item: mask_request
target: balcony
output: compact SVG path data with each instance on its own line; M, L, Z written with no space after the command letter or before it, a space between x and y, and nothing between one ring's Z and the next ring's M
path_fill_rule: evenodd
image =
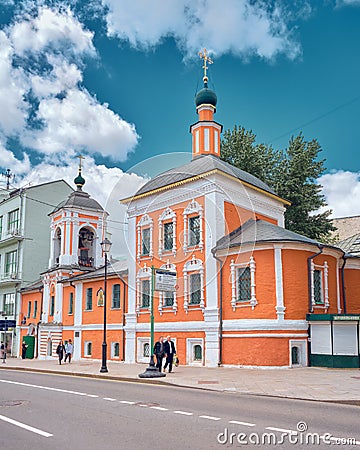
M21 230L17 229L13 229L13 230L5 232L3 229L0 235L0 247L2 247L17 241L25 239L23 238L25 237L21 234Z
M94 267L94 258L90 257L80 257L79 256L78 261L79 266L86 267Z
M18 273L17 272L14 272L10 273L0 274L0 284L9 284L16 283L21 281L21 279Z

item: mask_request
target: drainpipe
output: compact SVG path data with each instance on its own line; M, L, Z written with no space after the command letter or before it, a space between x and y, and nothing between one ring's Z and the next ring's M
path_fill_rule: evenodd
M345 279L344 272L346 261L347 259L345 253L342 257L343 261L343 264L341 268L341 279L342 287L343 305L343 311L345 315L347 313L346 296Z
M214 258L215 259L220 263L220 284L219 288L220 292L219 297L219 353L218 364L219 368L222 364L223 346L223 264L224 264L222 260L215 255L215 249L212 249L211 251Z
M311 262L316 256L320 255L323 251L323 245L321 244L317 244L319 250L320 251L312 255L307 258L308 270L308 298L309 308L309 312L313 312L313 308L311 296Z
M39 354L40 340L39 332L40 324L42 323L43 305L43 287L39 288L39 290L41 294L40 309L40 319L37 324L37 332L36 336L37 338L36 353L35 358L38 358Z
M124 279L119 275L119 278L120 280L123 284L123 295L122 322L122 360L125 361L125 328L124 330L125 324L125 314L126 294L126 283Z

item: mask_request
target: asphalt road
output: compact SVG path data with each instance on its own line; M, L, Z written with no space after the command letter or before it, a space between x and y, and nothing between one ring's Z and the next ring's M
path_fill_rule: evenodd
M20 450L25 449L76 449L83 450L107 449L202 449L254 447L282 448L305 447L328 448L334 445L343 448L360 448L360 407L354 406L244 395L175 387L40 374L3 370L0 379L0 449Z

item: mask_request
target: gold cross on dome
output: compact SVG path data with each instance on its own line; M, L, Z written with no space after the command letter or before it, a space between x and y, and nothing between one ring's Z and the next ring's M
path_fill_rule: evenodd
M78 159L79 157L79 168L81 171L82 167L82 160L86 158L80 154L80 155L77 156Z
M203 67L204 71L204 78L203 76L204 81L207 81L208 77L207 76L207 71L208 67L207 64L213 64L213 62L209 56L208 55L206 48L204 48L202 52L199 52L199 55L200 59L203 59L204 63Z

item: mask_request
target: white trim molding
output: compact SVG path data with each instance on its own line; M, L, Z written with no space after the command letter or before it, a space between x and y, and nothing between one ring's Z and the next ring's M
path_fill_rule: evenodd
M232 291L231 300L231 304L233 311L240 307L250 306L253 310L258 303L256 298L255 287L256 289L255 276L256 263L252 255L248 262L243 263L235 264L234 260L231 260L230 268L231 274L231 283ZM242 302L238 301L238 294L239 296L238 287L238 269L249 267L250 271L250 300Z
M159 258L161 259L163 253L171 251L174 257L176 257L176 251L177 253L176 244L176 214L171 208L167 207L162 213L158 219L159 237L158 250ZM164 222L172 222L173 226L172 249L168 250L164 249L164 236L163 234L164 230L163 228Z
M205 306L204 293L205 289L204 282L204 268L203 263L200 259L196 259L194 254L192 259L185 264L183 269L184 289L184 309L187 314L189 309L199 309L197 308L192 308L190 301L189 284L190 286L189 278L193 273L191 272L200 273L200 302L199 306L204 314Z
M141 295L142 291L141 286L141 282L145 280L149 280L151 285L151 268L147 267L146 263L145 263L143 268L140 269L137 274L136 279L136 311L137 315L139 315L141 307ZM150 310L150 303L149 305L149 312ZM151 297L151 292L150 295Z
M312 259L311 264L311 298L312 308L321 308L327 310L330 305L329 300L328 277L328 264L325 260L323 265L316 265ZM314 274L317 269L320 273L321 279L321 289L320 293L321 297L321 303L316 303L315 294L314 278Z
M153 255L153 221L148 214L144 214L141 218L137 225L137 240L138 238L137 247L137 258L139 261L142 256L150 257L148 258L152 259ZM149 227L150 231L150 243L149 254L147 255L142 255L142 231L147 227Z
M164 306L164 300L165 296L163 291L159 291L159 302L158 309L161 316L164 312L174 312L174 314L176 314L178 309L177 304L177 302L176 291L173 292L173 303L172 307L168 307ZM161 266L161 269L168 270L176 273L176 266L168 261L167 262L167 263Z
M185 253L190 251L189 246L189 228L188 223L190 215L197 214L199 215L200 227L200 237L199 242L196 246L202 251L204 247L203 236L203 208L198 202L193 199L188 205L185 209L183 213L184 219L184 231L183 249ZM191 246L191 250L194 249Z

